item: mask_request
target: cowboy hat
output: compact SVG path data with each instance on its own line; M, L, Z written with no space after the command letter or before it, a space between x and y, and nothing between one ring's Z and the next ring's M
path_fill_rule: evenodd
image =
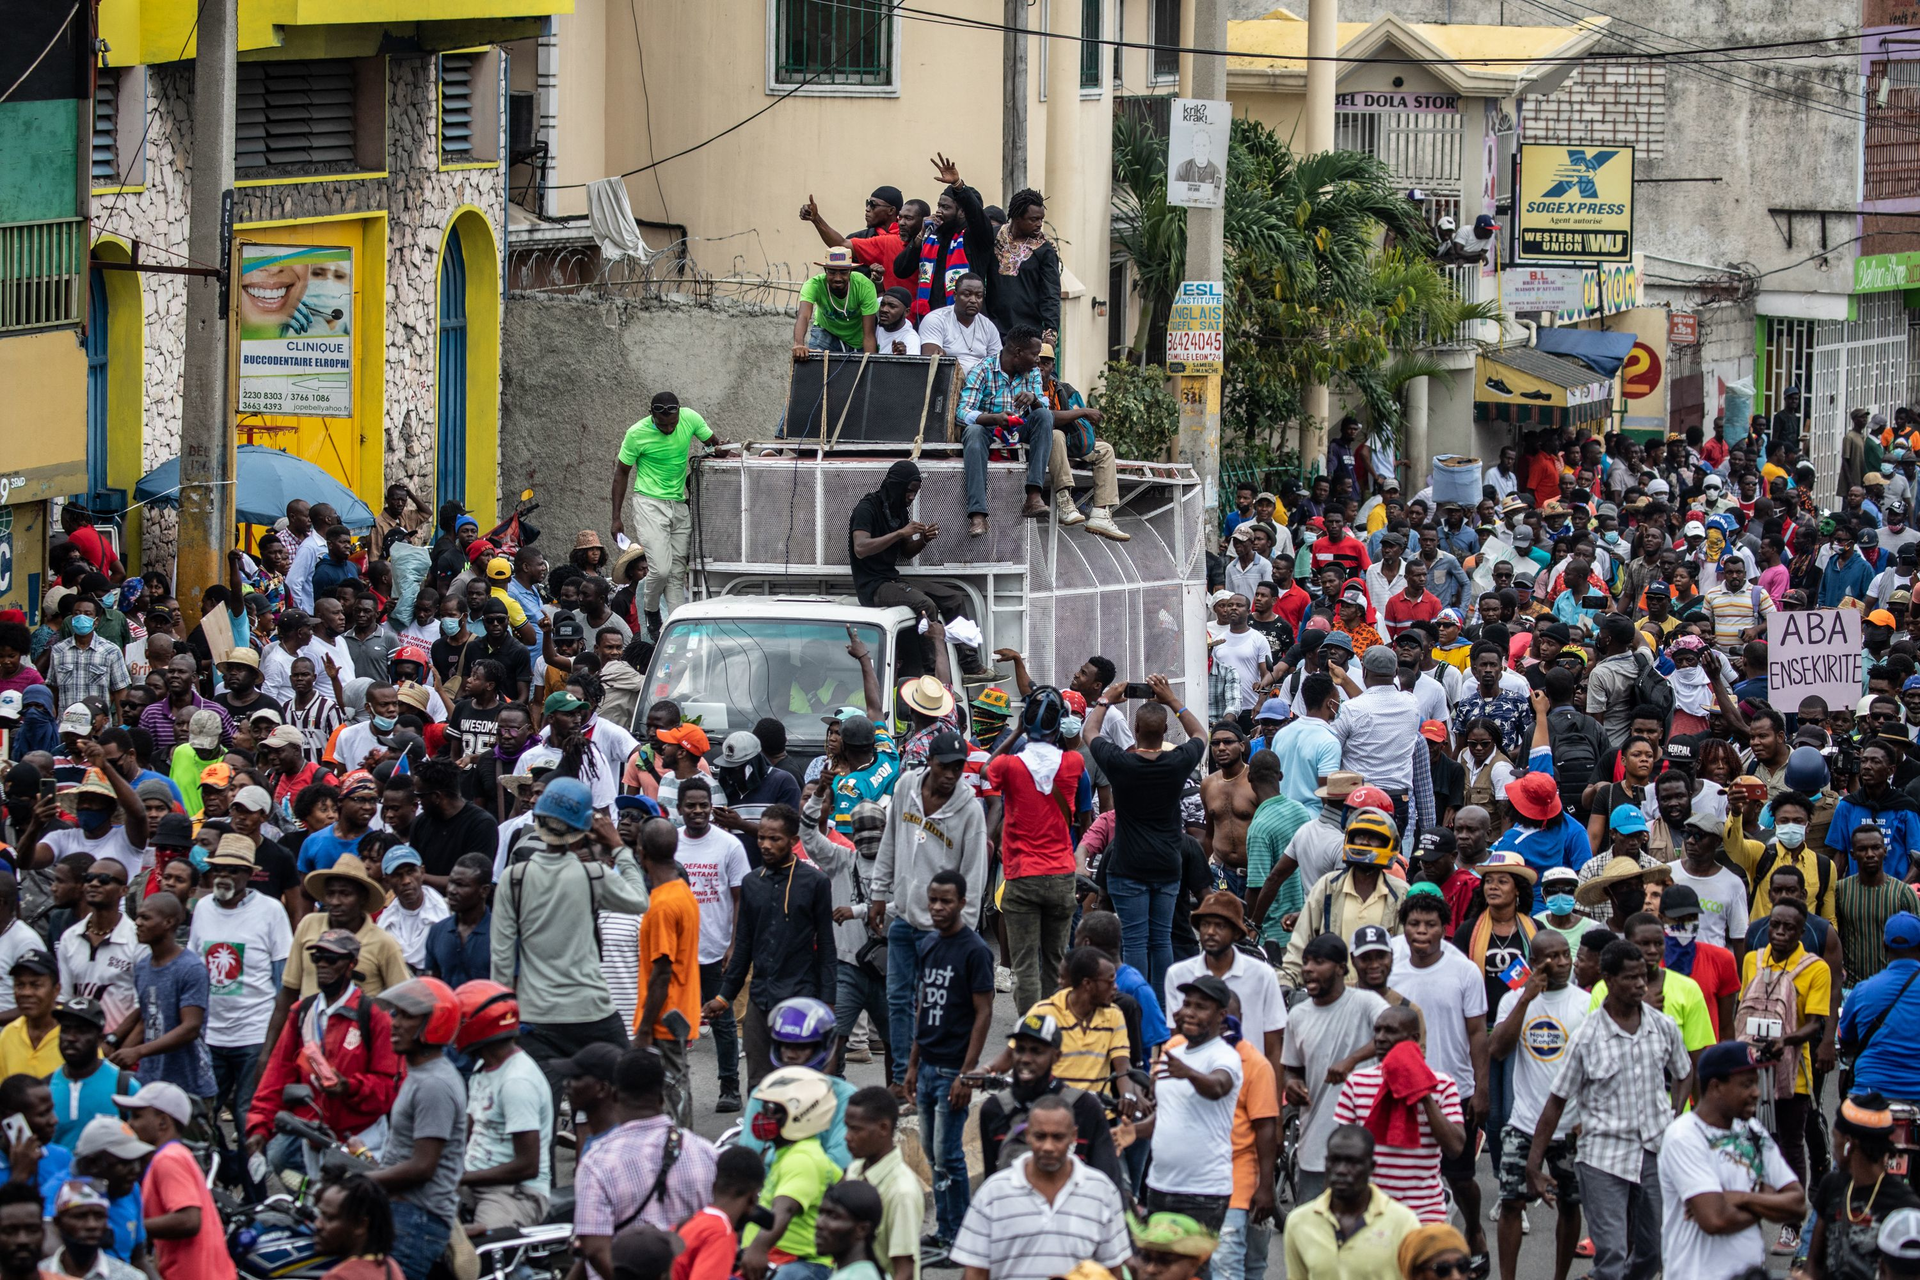
M860 265L854 258L852 250L845 246L836 246L828 249L823 260L817 261L814 265L829 270L852 270Z
M1490 872L1504 872L1523 880L1529 885L1537 884L1539 876L1537 871L1526 862L1518 853L1508 850L1493 850L1473 869L1482 876Z
M1578 887L1575 892L1576 902L1583 906L1596 906L1605 901L1612 886L1628 880L1642 880L1651 879L1657 882L1671 881L1671 867L1664 863L1653 866L1642 866L1637 859L1622 855L1614 857L1607 862L1599 875Z
M636 543L629 546L615 557L610 567L613 582L619 583L624 581L625 571L637 560L646 556L645 548Z
M1219 890L1208 894L1201 904L1190 912L1190 920L1197 923L1200 919L1211 917L1223 920L1232 926L1241 937L1247 934L1244 905L1239 897L1228 891Z
M1336 772L1329 775L1325 783L1316 789L1315 795L1322 800L1342 800L1355 790L1364 785L1364 779L1360 774L1351 772Z
M942 719L952 712L955 704L953 695L937 677L924 675L905 685L901 691L901 700L911 710L937 720Z
M331 867L313 871L304 878L303 885L307 894L317 902L324 902L325 883L332 878L344 878L365 887L368 892L366 914L370 917L377 915L387 904L387 894L383 887L369 875L362 860L355 854L343 854Z

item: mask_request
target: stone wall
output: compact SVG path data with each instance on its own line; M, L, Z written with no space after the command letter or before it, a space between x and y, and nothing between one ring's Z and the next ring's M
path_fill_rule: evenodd
M793 312L722 301L703 304L516 293L506 311L502 346L501 491L504 503L530 486L542 508L533 521L542 528L571 532L589 527L607 535L613 462L626 429L645 415L654 391L672 390L725 440L770 439L785 405ZM556 534L550 545L564 555L565 545Z
M1641 63L1613 63L1577 68L1553 94L1527 97L1522 118L1525 142L1569 145L1628 146L1636 148L1636 160L1658 160L1666 153L1666 66Z
M235 219L238 224L386 211L388 235L384 308L384 397L381 422L385 443L385 479L405 479L424 495L432 493L436 427L435 378L439 254L448 223L464 204L483 210L499 251L505 175L501 168L440 170L437 132L436 60L431 55L388 58L386 177L369 179L325 180L237 189ZM161 262L186 260L191 131L192 63L150 68L145 189L95 200L96 232L141 241L143 257ZM185 306L183 277L142 274L145 329L143 470L178 454L180 437ZM144 557L151 566L170 562L173 550L171 512L145 512ZM363 477L362 492L377 494L384 481ZM380 313L363 298L363 315Z

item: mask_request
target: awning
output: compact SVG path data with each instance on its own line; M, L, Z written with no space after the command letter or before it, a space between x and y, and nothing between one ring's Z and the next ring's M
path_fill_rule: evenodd
M1611 378L1617 373L1634 346L1635 338L1632 333L1569 328L1542 328L1537 332L1536 349L1551 354L1572 357L1604 377Z
M1476 358L1475 397L1477 402L1522 407L1586 410L1572 415L1577 421L1609 413L1613 392L1611 379L1597 376L1594 371L1582 363L1548 354L1535 348L1515 346L1496 350Z

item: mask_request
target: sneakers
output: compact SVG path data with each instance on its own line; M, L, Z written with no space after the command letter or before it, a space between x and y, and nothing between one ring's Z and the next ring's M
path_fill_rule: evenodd
M740 1112L742 1105L742 1100L737 1081L735 1082L723 1082L714 1108L715 1114Z
M1086 532L1117 542L1130 541L1131 535L1120 529L1113 521L1108 508L1094 507L1085 521Z
M926 1268L938 1268L950 1266L949 1252L951 1243L939 1239L936 1235L921 1238L920 1247L921 1267Z
M1014 977L1010 969L1005 966L995 965L995 988L997 992L1008 993L1014 990Z
M1087 523L1087 516L1081 513L1073 501L1071 489L1065 488L1056 491L1055 498L1056 520L1061 527L1073 527Z
M1798 1250L1800 1242L1800 1233L1798 1225L1786 1224L1781 1226L1776 1242L1771 1251L1778 1255L1790 1255Z

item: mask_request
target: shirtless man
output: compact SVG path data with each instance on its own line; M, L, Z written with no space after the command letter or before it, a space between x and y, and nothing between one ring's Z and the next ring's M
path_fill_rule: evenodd
M1237 726L1225 721L1211 730L1210 749L1215 770L1202 781L1200 793L1206 816L1203 846L1214 863L1227 871L1227 879L1237 896L1245 897L1247 830L1258 803L1246 775L1245 742Z

